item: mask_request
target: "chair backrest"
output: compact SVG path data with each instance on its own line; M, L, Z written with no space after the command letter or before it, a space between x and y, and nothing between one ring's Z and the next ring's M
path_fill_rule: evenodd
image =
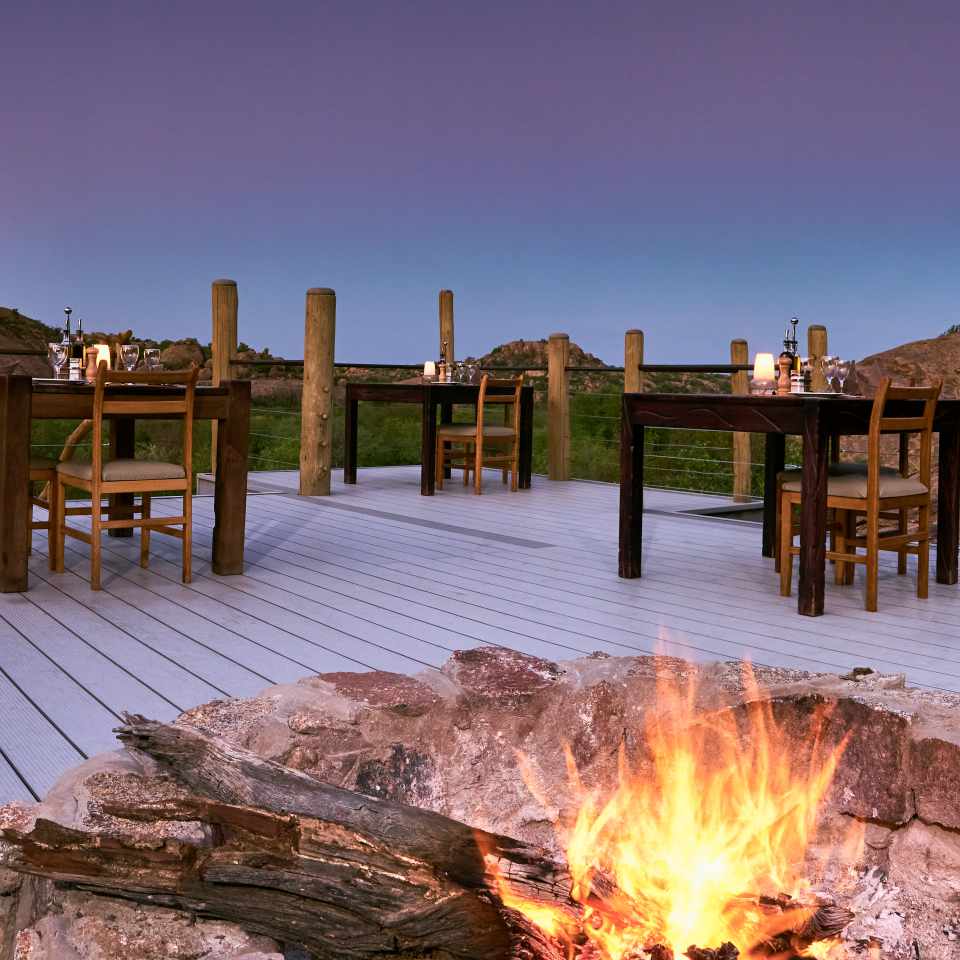
M520 401L524 378L523 374L509 378L496 378L484 373L481 380L480 389L477 405L477 426L478 436L482 433L485 415L485 405L491 405L512 405L512 427L519 437ZM510 391L506 392L490 393L492 389ZM506 406L504 422L508 422Z
M199 369L195 366L188 370L150 373L145 372L111 371L103 360L98 367L95 388L93 416L93 455L92 472L95 482L102 478L103 456L103 422L105 416L121 416L135 418L139 416L157 416L172 420L183 419L182 444L182 463L188 483L192 476L193 411ZM183 390L171 390L169 397L152 393L142 396L132 393L111 396L108 387L115 384L131 384L158 388L158 393L167 387L183 387Z
M880 382L872 407L867 446L868 472L868 498L875 498L879 490L880 454L880 441L882 434L900 434L900 473L905 476L909 471L908 456L909 435L920 434L920 456L917 477L923 484L930 488L932 453L932 430L936 407L942 388L942 381L936 381L929 387L907 387L893 386L890 378L883 378ZM888 415L887 406L891 403L910 404L910 409L895 410L896 416Z

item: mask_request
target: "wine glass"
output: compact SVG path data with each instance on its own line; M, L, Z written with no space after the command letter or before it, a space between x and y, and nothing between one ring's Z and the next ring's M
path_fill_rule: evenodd
M836 367L836 376L840 387L839 392L842 394L844 390L844 385L850 374L852 365L852 361L840 360L838 359Z
M131 343L121 345L121 359L127 372L132 372L136 368L139 358L139 345Z
M144 363L148 371L153 372L158 372L161 368L160 352L159 348L144 348Z
M828 391L837 392L833 382L837 377L838 357L834 356L825 356L823 359L823 370L826 381Z
M67 358L67 348L65 344L61 342L59 343L48 343L48 350L49 358L56 379L60 379L62 367Z

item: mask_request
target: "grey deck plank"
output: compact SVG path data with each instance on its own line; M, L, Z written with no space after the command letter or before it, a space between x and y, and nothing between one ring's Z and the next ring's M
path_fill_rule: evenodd
M297 598L283 591L272 591L247 575L225 579L209 574L209 564L195 563L192 589L209 597L253 622L272 625L321 649L340 655L342 659L336 669L348 668L382 669L403 672L415 671L444 661L448 653L438 654L427 644L408 637L407 649L398 649L398 641L402 639L397 634L353 617L345 617L306 598ZM175 556L166 544L158 544L156 552L169 560ZM198 545L194 554L198 559L204 555L204 548Z
M29 803L35 799L34 795L20 776L0 752L0 803L14 801Z
M104 576L103 581L104 592L122 602L123 617L115 614L112 621L127 629L146 630L141 635L165 650L173 652L182 665L188 667L209 683L223 689L229 696L247 696L255 694L266 684L277 682L275 660L265 655L266 651L236 636L209 619L198 616L190 610L129 577L133 570L140 571L138 553L135 559L128 551L115 553L105 552L103 559Z
M0 749L10 765L15 766L21 776L38 796L42 796L64 772L84 759L82 751L71 745L65 737L11 681L4 673L0 671ZM12 798L0 797L0 802Z
M189 585L180 584L179 558L172 555L168 558L159 550L151 554L151 570L131 569L129 577L153 591L166 593L176 589L178 600L204 618L216 618L221 625L254 644L263 646L286 664L277 682L288 682L303 676L305 670L316 673L346 670L360 671L372 669L369 665L328 648L285 631L272 622L241 611L228 604L234 588L224 585L220 578L204 576L202 569L195 571L194 581Z
M107 707L92 690L71 674L64 665L45 653L41 644L31 642L32 638L55 633L58 625L48 619L35 616L38 611L28 600L22 599L22 603L6 605L0 627L0 668L30 699L42 704L51 721L69 734L74 743L88 755L112 748L116 745L110 731L112 726L120 720L118 714Z
M102 592L95 593L90 590L88 582L68 570L62 575L51 574L41 568L33 571L34 582L45 581L50 589L44 596L44 610L64 626L68 625L82 638L80 642L90 646L132 675L141 679L174 710L183 709L196 703L223 696L224 691L196 677L177 663L174 651L150 645L147 641L151 632L145 624L131 623L132 630L120 627L111 619L127 620L131 612L121 610L122 602Z

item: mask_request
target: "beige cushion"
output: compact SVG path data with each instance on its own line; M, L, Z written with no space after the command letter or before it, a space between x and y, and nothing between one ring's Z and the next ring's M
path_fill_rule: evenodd
M881 498L910 496L928 494L928 488L916 478L904 478L895 472L881 474L879 494ZM832 476L828 478L828 496L862 499L867 498L867 473L849 473L841 476ZM789 492L801 492L801 483L799 479L790 479L783 484L783 489Z
M130 459L117 459L103 464L103 481L176 480L185 479L184 467L178 464L157 461ZM68 461L60 463L57 468L60 474L79 478L90 481L92 474L92 464Z
M861 475L866 477L867 463L844 462L842 463L830 463L829 468L830 476ZM802 479L802 469L797 468L781 471L778 475L778 479L782 482ZM899 470L889 467L880 467L881 475L890 476L899 476Z
M47 470L55 470L58 461L38 456L31 456L29 469L32 471Z
M438 434L442 437L475 437L477 427L473 424L449 424L438 427ZM484 437L512 437L516 434L512 427L492 425L485 425L483 431Z

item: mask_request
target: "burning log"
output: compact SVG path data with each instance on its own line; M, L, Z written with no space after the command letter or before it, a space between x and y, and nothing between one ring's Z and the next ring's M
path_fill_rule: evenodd
M110 830L79 830L44 818L0 831L8 846L4 864L22 872L60 881L89 892L188 911L199 916L227 920L285 942L300 944L321 960L365 960L386 955L404 957L441 956L466 960L565 960L565 950L531 921L502 905L478 842L500 862L499 870L530 897L573 913L565 871L528 844L474 829L434 813L367 797L326 784L194 730L130 717L118 734L129 747L153 757L194 793L172 790L149 797L109 793L98 801L99 813L111 823ZM161 821L201 824L199 836L168 829L159 841L147 842L131 828L138 822L151 825Z

